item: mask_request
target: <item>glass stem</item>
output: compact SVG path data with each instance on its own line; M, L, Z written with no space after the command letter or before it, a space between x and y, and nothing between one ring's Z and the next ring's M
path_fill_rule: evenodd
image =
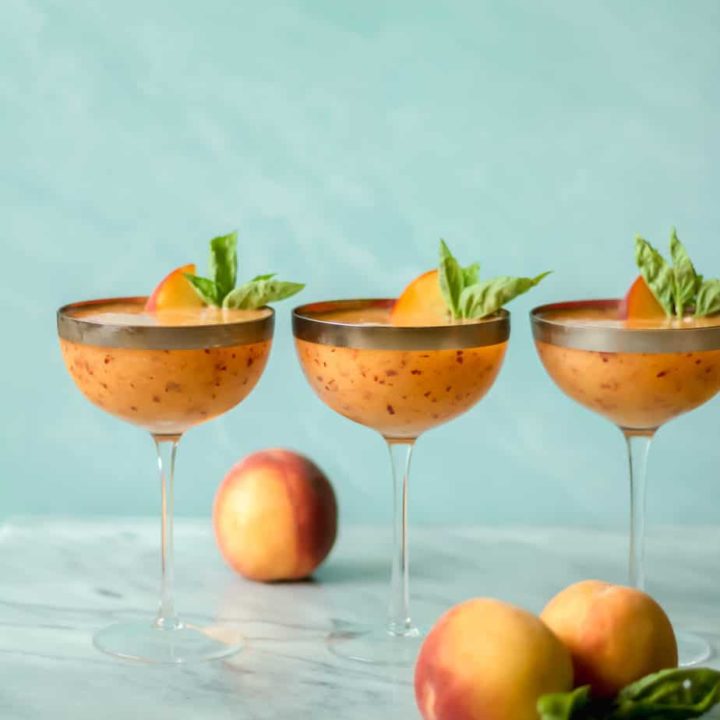
M159 474L161 489L161 579L160 598L157 616L154 625L162 629L176 629L182 626L175 610L174 601L174 562L173 539L174 470L178 444L180 439L180 435L153 435L157 453Z
M409 568L407 506L409 470L414 440L387 440L392 464L394 505L394 544L391 583L391 594L388 612L388 633L399 636L411 635L416 632L409 614Z
M647 476L647 461L649 449L654 435L654 431L643 431L623 429L628 451L630 486L630 532L629 555L629 583L632 587L643 590L645 585L644 550L645 540L645 520Z

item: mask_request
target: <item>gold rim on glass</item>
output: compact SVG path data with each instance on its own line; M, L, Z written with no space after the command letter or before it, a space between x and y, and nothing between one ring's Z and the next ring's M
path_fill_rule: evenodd
M296 307L292 314L294 336L299 339L319 344L362 349L393 350L432 350L468 348L494 345L507 341L510 333L510 313L504 309L492 316L475 321L448 325L422 326L398 326L362 324L323 319L317 316L331 312L377 308L390 309L394 303L395 299L352 299L311 303Z
M210 348L243 345L272 339L274 324L274 310L269 307L263 308L269 312L261 318L226 323L191 326L153 326L100 322L94 319L75 315L78 311L90 309L100 310L118 303L142 305L147 301L147 297L128 297L103 299L72 303L61 307L57 312L57 323L59 338L72 342L103 347L170 350Z
M533 332L535 340L562 347L599 352L616 352L658 354L662 353L695 352L720 349L720 325L708 327L676 327L658 328L614 327L595 325L590 321L586 324L574 324L565 320L546 317L547 313L566 310L589 309L603 310L617 308L622 300L616 299L603 299L562 302L535 307L530 314Z

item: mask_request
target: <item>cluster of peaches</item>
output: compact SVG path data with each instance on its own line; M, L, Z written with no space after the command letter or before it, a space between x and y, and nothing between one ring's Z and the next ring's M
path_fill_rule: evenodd
M658 671L678 666L678 649L672 626L661 606L643 591L589 579L566 588L549 602L539 617L497 599L477 598L457 605L440 618L426 639L415 663L415 689L417 705L425 720L553 720L564 715L538 714L538 703L555 695L586 685L594 698L611 698L629 684ZM231 567L249 579L265 581L308 577L330 552L336 536L337 508L332 486L316 464L288 450L266 450L248 456L231 470L219 488L214 506L214 526L220 552Z
M570 586L554 597L538 617L524 610L498 600L483 598L466 601L448 611L437 623L425 641L416 663L415 686L417 703L425 720L536 720L544 704L552 711L554 698L564 703L572 695L556 695L584 686L589 696L603 700L614 698L623 688L653 673L678 666L678 650L672 626L661 606L642 591L589 579ZM556 714L549 712L542 717L555 718ZM671 717L693 717L677 714Z

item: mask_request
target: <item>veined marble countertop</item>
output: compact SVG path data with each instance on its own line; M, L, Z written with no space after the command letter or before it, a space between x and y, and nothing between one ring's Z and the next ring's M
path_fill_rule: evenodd
M209 521L179 520L176 526L177 601L180 610L237 623L247 638L247 648L229 660L185 666L152 666L117 660L96 651L91 644L92 632L116 620L151 617L157 600L159 534L156 522L148 520L71 521L32 519L5 522L0 528L0 719L5 720L121 720L271 720L402 720L420 717L413 704L412 671L365 665L339 659L328 651L323 641L335 620L383 619L389 578L389 528L345 527L330 559L311 582L265 585L242 580L225 567L217 553ZM412 592L416 619L427 626L451 604L474 596L493 595L538 611L549 597L570 582L593 576L623 582L626 540L622 533L568 528L458 528L427 527L411 529ZM650 591L664 604L674 622L704 633L720 648L720 528L657 528L649 538ZM707 664L720 667L716 657Z

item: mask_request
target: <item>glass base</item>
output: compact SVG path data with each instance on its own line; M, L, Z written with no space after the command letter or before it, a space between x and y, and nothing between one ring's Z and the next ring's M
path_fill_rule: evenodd
M108 654L125 659L154 664L175 664L197 662L223 658L234 654L242 648L243 643L238 630L206 621L193 623L185 621L169 628L159 627L152 622L134 622L114 624L96 633L92 641L96 648Z
M690 667L698 665L709 659L712 654L711 645L703 638L695 634L682 631L678 631L676 635L678 645L679 665L682 667Z
M378 665L407 667L414 665L425 635L418 628L412 627L402 634L393 634L386 629L372 626L337 623L336 628L327 638L328 648L333 654L344 659Z

